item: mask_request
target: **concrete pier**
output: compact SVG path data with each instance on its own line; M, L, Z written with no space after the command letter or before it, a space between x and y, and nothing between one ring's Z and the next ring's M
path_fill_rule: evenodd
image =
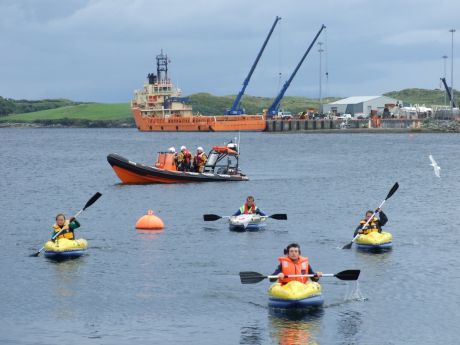
M388 129L411 130L420 128L422 119L379 119L376 121L367 119L353 120L349 120L345 122L341 120L333 120L327 119L315 120L293 119L284 120L278 119L271 119L266 121L266 127L265 131L270 132L294 132L317 131L330 131L351 129L355 131L358 130L364 132L375 129L381 131Z

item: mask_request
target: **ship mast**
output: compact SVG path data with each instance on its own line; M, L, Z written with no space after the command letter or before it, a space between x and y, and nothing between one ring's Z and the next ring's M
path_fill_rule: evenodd
M169 61L167 55L163 53L162 49L160 54L156 56L157 66L157 77L159 82L164 81L168 81L168 63Z

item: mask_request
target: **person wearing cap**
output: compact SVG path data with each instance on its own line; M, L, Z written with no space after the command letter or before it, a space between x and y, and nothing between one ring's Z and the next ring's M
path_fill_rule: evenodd
M193 159L193 163L194 171L202 173L205 165L207 160L207 156L204 152L203 148L201 146L197 148L197 150L196 154Z
M238 211L233 214L233 216L237 216L243 214L257 214L261 216L266 216L266 214L257 207L254 201L254 197L252 196L248 196L246 200L246 203L239 208Z
M382 232L382 227L387 223L388 219L384 212L378 208L375 210L375 214L379 214L379 218L375 217L373 211L371 210L366 211L365 218L361 220L354 233L354 237L358 234L368 234L371 232ZM373 218L367 223L371 216ZM363 228L366 223L368 225L364 228Z
M305 284L308 283L309 277L305 276L301 277L287 277L293 275L307 275L311 274L315 275L310 280L317 282L321 277L323 272L314 272L314 271L308 261L308 257L304 257L300 255L301 253L300 246L296 243L290 243L284 250L284 256L280 256L278 259L280 263L275 271L272 275L276 275L279 277L276 279L270 279L270 281L275 281L278 279L282 285L286 284L291 281L295 280L301 282Z
M170 147L168 150L169 153L176 153L176 151L175 147Z

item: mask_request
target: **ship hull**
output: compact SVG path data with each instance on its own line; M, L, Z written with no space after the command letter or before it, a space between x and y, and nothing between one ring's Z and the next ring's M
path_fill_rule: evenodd
M143 116L139 108L132 108L132 113L137 127L139 131L178 132L192 132L235 131L264 131L266 127L266 121L262 115L229 115L207 116L199 116L177 117L161 118L157 117Z
M106 158L121 181L126 184L141 184L164 183L168 184L175 183L208 182L241 181L247 181L248 177L241 174L233 175L206 173L185 172L162 169L134 162L131 161L117 154L109 154Z

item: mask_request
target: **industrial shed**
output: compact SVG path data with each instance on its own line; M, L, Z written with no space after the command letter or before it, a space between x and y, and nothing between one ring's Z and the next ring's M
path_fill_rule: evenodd
M323 106L323 112L326 114L333 114L337 115L346 114L350 114L353 116L367 116L371 114L371 111L377 111L377 114L382 115L385 108L388 108L390 112L401 103L396 99L384 96L353 96L330 103Z

